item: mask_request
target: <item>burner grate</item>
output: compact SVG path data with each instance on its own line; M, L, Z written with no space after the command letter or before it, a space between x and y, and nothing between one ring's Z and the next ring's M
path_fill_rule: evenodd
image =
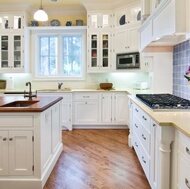
M184 99L180 97L174 95L168 94L136 94L137 99L138 98L147 105L153 109L190 109L190 100Z

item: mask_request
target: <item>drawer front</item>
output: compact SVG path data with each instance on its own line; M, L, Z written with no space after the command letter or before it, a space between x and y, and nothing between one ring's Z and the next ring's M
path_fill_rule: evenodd
M150 133L146 130L148 129L146 129L142 126L140 139L145 150L148 155L150 155Z
M141 157L139 159L145 173L148 180L149 180L150 176L150 160L149 155L148 157L146 153L142 148L141 153Z
M178 164L177 179L177 184L179 189L189 189L190 187L190 162L185 159L187 158L185 158L180 154L178 154Z
M139 121L145 126L143 127L147 127L146 128L150 133L150 117L140 108L135 104L134 103L133 112L133 116L134 114L136 118L140 120Z
M142 155L141 152L141 147L140 142L137 136L135 135L137 134L134 134L133 139L133 146L138 157L138 159L140 159Z
M74 100L95 100L99 98L99 94L95 93L77 93L75 94L74 95Z
M149 180L150 170L149 171L150 167L149 169L150 162L149 155L148 157L141 144L141 143L138 138L136 134L134 134L133 137L133 146L140 162L144 171L146 175L148 180Z
M178 139L179 137L178 144L178 151L180 151L190 162L190 139L184 135L182 133L178 132Z
M12 115L5 116L7 115L4 115L0 116L0 127L6 127L4 126L9 127L33 127L33 116L20 116L14 115L10 116Z
M63 101L71 101L72 99L72 94L62 94L61 96L63 97Z

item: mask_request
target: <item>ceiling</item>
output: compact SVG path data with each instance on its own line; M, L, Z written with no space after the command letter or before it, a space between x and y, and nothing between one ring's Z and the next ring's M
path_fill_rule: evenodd
M53 7L68 6L84 6L84 4L106 4L108 5L113 4L117 1L117 3L119 2L123 2L125 1L125 3L128 2L134 1L136 0L42 0L42 2L44 9L47 8ZM39 0L17 0L16 3L23 4L25 4L26 3L31 5L35 8L40 6L41 1ZM0 5L1 3L9 5L13 3L14 4L15 4L15 0L0 0Z

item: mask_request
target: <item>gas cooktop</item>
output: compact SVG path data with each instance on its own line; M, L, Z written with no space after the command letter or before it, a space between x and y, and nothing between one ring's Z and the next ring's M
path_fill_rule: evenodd
M139 99L152 109L161 110L176 109L180 110L180 109L184 110L185 109L190 109L190 100L184 99L180 97L170 94L136 94L136 97Z

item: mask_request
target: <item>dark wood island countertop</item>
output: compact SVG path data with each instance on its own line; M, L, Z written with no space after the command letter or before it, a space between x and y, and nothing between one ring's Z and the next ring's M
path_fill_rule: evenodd
M7 112L16 112L14 113L21 112L42 112L63 99L63 97L59 96L43 96L35 98L32 99L34 100L28 100L28 98L24 98L21 94L21 96L16 96L12 95L14 96L8 96L0 97L0 113ZM34 103L30 105L25 107L3 107L1 106L5 106L8 104L16 102L14 101L25 103L32 102Z

